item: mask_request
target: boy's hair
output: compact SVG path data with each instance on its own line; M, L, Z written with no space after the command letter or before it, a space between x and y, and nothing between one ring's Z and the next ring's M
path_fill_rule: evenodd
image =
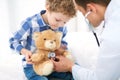
M94 3L99 4L103 6L107 7L109 3L111 0L75 0L76 4L83 7L85 10L86 8L86 4L90 3Z
M76 15L76 12L75 7L73 1L74 0L46 0L46 5L49 5L49 10L52 12L57 12L64 13L62 14L69 16L67 17L72 17Z

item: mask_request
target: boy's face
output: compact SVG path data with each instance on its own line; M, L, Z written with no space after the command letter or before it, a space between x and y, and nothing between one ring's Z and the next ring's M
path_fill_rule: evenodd
M47 19L48 23L51 27L52 29L56 29L60 27L63 27L66 23L67 22L69 21L70 17L67 16L62 14L63 13L53 12L48 12L47 15Z

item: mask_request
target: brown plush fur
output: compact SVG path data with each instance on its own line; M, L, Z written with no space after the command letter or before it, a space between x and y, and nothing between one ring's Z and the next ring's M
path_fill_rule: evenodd
M33 65L34 70L37 74L42 76L43 75L49 75L52 71L53 73L53 67L54 69L53 63L51 61L48 57L48 55L49 53L54 51L60 48L61 42L62 34L61 32L57 32L50 30L44 30L46 31L39 32L35 32L33 36L33 38L35 42L36 48L37 46L37 50L32 56L32 58L31 58L34 64ZM68 51L67 53L66 51L61 49L61 54L58 55L68 56L66 55L68 55Z

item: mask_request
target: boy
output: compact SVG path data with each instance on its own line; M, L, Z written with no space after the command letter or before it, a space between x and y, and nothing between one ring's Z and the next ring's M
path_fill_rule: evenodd
M25 59L24 57L23 62L27 62L24 65L24 72L28 80L47 80L52 77L52 76L55 77L67 80L70 80L71 78L71 74L69 73L61 73L53 72L52 74L46 77L40 76L35 73L33 69L31 59L30 59L36 48L34 44L34 41L32 39L32 34L35 32L37 32L49 29L55 30L63 32L63 38L65 37L67 30L66 32L66 27L64 27L65 23L69 21L70 19L71 18L75 16L76 12L74 5L72 0L46 0L46 10L42 10L40 13L36 14L33 16L26 19L23 23L20 30L18 30L15 34L10 40L10 47L25 56ZM66 42L62 40L62 45L66 46L67 44ZM48 77L48 79L46 78Z

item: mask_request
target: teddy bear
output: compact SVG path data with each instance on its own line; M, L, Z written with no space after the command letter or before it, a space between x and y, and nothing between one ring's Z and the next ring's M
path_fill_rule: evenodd
M61 55L66 57L72 60L72 57L69 51L64 49L61 49L60 46L61 46L62 32L56 31L54 31L50 29L48 30L47 30L40 32L35 32L33 35L33 39L35 43L35 45L37 49L33 54L31 58L31 59L33 63L33 68L35 72L39 75L44 76L46 76L50 74L55 70L53 70L54 66L53 63L50 59L51 57L54 58L55 61L58 61L58 59L54 57L57 55ZM61 52L58 54L54 52L58 49L60 49Z

